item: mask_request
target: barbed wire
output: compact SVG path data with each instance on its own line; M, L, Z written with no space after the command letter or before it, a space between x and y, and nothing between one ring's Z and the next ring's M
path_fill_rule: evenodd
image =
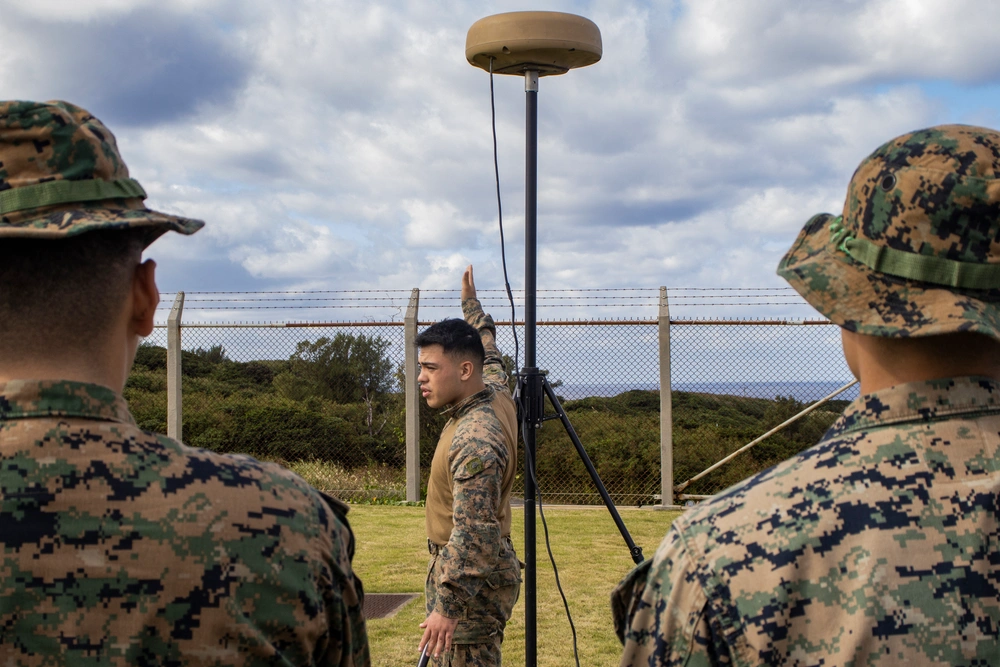
M398 308L407 304L411 290L303 290L299 291L205 291L185 292L185 305L200 304L225 304L220 306L198 305L197 310L221 310L351 308ZM668 304L680 306L757 305L797 305L805 302L792 288L668 288L667 293ZM539 290L536 299L546 307L574 307L579 306L610 307L619 306L640 307L659 306L659 300L650 301L658 291L651 288L588 288L574 289ZM450 308L455 301L458 290L422 290L420 297L421 304L431 308L439 307L438 303L446 302ZM481 301L491 304L507 301L505 291L498 290L479 290ZM521 302L525 290L513 290ZM178 293L164 292L164 302ZM167 303L162 303L160 310L171 308ZM246 304L277 304L273 305L250 305Z
M317 311L369 312L363 315L352 315L347 319L395 322L403 319L412 293L411 289L346 289L342 290L221 291L185 291L185 311L192 313L231 313L238 318L240 313L261 312L284 312L288 314L270 316L291 320L294 312ZM691 320L691 309L706 308L735 308L742 311L749 307L781 307L786 314L794 313L807 304L791 287L682 287L667 289L667 302L674 314ZM565 288L538 290L536 298L541 310L590 309L585 319L594 320L593 313L607 313L616 309L624 316L634 309L657 309L660 305L658 288ZM456 308L460 291L452 289L420 290L419 299L421 312L439 312ZM507 295L503 289L479 289L478 294L488 310L507 303ZM177 292L164 292L157 312L169 312ZM524 306L524 290L513 290L517 307Z

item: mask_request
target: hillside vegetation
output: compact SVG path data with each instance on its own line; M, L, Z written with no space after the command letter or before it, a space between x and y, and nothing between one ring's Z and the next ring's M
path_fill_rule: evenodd
M659 473L660 459L659 392L635 390L607 398L594 397L565 402L564 408L611 496L619 496L624 504L651 504L660 488ZM792 398L778 397L774 400L676 391L672 393L674 482L683 482L804 409L808 405ZM847 401L833 401L767 439L685 490L689 494L710 495L798 453L816 443L846 406ZM538 465L541 488L546 489L546 479L559 479L561 487L577 490L566 492L565 502L581 502L579 491L593 489L593 484L575 449L559 423L545 424L538 437Z

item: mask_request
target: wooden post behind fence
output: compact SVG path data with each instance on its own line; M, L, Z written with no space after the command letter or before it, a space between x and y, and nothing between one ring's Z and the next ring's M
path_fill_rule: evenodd
M167 436L177 440L182 440L182 387L181 320L184 301L184 292L178 292L167 321Z
M658 316L660 395L661 464L661 506L674 506L673 487L672 415L672 398L670 352L670 322L669 307L666 287L661 285Z
M404 360L405 390L406 470L406 501L415 502L420 500L421 492L420 447L420 394L416 379L418 375L416 342L417 330L417 315L419 299L419 289L413 288L404 320L405 362Z

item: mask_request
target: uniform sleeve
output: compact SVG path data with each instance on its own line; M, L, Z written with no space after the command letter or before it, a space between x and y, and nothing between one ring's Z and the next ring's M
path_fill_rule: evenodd
M496 344L496 329L492 317L484 312L478 299L463 299L462 306L465 321L478 330L485 350L485 357L483 373L483 378L486 383L507 389L508 376L503 365L502 355Z
M453 528L450 539L439 551L438 597L434 610L449 618L461 618L469 600L476 595L498 564L500 548L501 528L498 516L503 475L508 463L500 423L490 409L472 414L459 425L452 442L449 459L453 480Z
M619 667L660 667L690 665L732 665L727 647L716 642L709 618L709 607L696 563L686 548L678 531L671 529L658 549L652 561L646 561L631 572L612 593L612 607L616 632L625 646Z
M328 642L325 654L316 664L332 667L369 667L371 663L363 607L364 593L361 580L354 574L352 564L354 552L354 536L346 517L348 509L343 503L325 494L320 494L331 511L329 525L334 548L328 571L321 575L320 582L323 587L327 618Z

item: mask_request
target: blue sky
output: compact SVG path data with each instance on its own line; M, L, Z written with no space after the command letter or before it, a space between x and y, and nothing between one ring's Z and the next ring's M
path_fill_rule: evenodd
M0 26L0 87L7 98L68 99L89 109L113 129L132 172L150 194L150 206L207 220L207 228L192 238L166 238L153 245L162 291L455 288L464 264L474 262L481 288L501 287L489 120L489 76L464 62L467 27L484 15L527 8L518 2L438 2L203 0L15 0L6 4ZM604 59L591 67L542 80L540 89L539 286L543 288L780 287L773 269L803 223L816 211L839 211L851 172L878 144L909 130L952 121L1000 126L1000 5L985 2L908 0L812 1L774 0L665 2L564 0L534 3L530 8L574 12L592 18L602 30ZM515 289L523 276L523 81L501 76L496 80L500 163L511 276ZM776 305L733 314L767 316L790 310Z

